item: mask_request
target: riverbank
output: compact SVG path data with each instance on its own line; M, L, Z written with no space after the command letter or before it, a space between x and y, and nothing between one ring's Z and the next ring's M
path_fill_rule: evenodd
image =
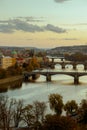
M20 75L18 76L13 76L8 78L2 79L0 79L0 92L7 91L8 88L12 88L19 87L22 85L23 77L24 76Z

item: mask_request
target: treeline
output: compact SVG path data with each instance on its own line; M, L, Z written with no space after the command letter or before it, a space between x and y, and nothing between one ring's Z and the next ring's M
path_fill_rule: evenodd
M30 72L30 71L40 68L40 66L39 62L35 56L30 59L28 59L30 60L26 63L27 62L23 63L22 69L23 67L23 70Z
M45 102L36 101L31 104L24 105L24 101L22 100L10 99L6 96L0 95L0 128L3 130L10 130L10 127L15 128L19 128L17 127L21 126L25 125L28 130L84 130L82 129L86 130L87 118L87 100L82 100L80 104L78 105L75 100L68 101L64 105L62 96L58 94L50 94L48 98L48 101L49 102L45 103ZM47 110L47 103L49 104L50 109L54 112L54 114L48 113ZM62 113L65 111L66 115L64 117ZM47 113L49 114L46 114Z
M22 70L19 66L15 65L10 67L9 67L6 69L0 68L0 79L2 79L12 76L21 75L22 74Z
M29 72L36 69L40 68L40 65L36 57L31 57L33 58L29 59L30 60L26 63L25 61L22 65L23 66L18 65L18 63L17 63L13 66L11 66L6 69L0 68L0 79L1 79L12 76L21 75L23 71L28 71Z
M73 54L69 54L67 53L64 55L66 60L73 61L87 61L87 54L79 53L81 52L77 52Z

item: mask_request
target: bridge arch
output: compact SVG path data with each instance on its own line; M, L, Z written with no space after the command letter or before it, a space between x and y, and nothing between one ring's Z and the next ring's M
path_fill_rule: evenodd
M69 68L73 69L73 65L69 63L65 65L65 69Z
M76 65L77 69L84 69L84 64L78 64Z
M51 75L51 79L53 80L57 79L55 80L64 80L69 79L67 80L72 79L74 79L74 77L70 75L64 74L58 74L54 75Z
M79 76L79 82L82 83L87 83L87 75L81 75L83 76Z
M61 64L57 63L59 64L55 64L55 68L61 69L62 68Z

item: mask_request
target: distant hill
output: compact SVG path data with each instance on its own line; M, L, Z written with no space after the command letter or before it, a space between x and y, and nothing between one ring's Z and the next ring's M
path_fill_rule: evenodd
M63 55L65 53L77 53L75 52L87 53L87 45L81 45L79 46L66 46L58 47L47 50L48 55L49 54L58 55Z
M23 50L34 50L36 52L42 51L46 51L48 53L46 54L59 55L63 55L65 53L75 53L76 52L87 53L87 45L81 45L79 46L66 46L56 47L51 49L47 49L34 47L16 47L12 46L14 47L4 46L0 46L0 49L4 49L7 50L5 49L14 50L20 51Z
M20 47L8 46L0 46L1 49L5 49L6 51L6 49L13 50L33 50L37 52L40 51L44 51L46 49L42 48L30 47Z

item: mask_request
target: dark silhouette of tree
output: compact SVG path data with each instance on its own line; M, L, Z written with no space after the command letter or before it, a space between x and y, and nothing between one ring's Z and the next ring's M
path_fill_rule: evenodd
M62 112L63 106L64 106L63 103L62 96L58 94L50 94L49 99L50 107L56 114L60 116Z
M67 115L71 114L72 116L73 112L77 112L78 108L78 105L75 100L70 100L72 101L68 101L64 106L64 110L65 110Z
M62 117L55 115L46 115L46 116L43 126L43 130L74 130L76 127L76 122L70 118L62 116Z
M6 70L2 68L0 68L0 79L6 78Z
M87 100L85 99L83 99L80 104L80 107L79 108L83 121L84 124L87 124Z

